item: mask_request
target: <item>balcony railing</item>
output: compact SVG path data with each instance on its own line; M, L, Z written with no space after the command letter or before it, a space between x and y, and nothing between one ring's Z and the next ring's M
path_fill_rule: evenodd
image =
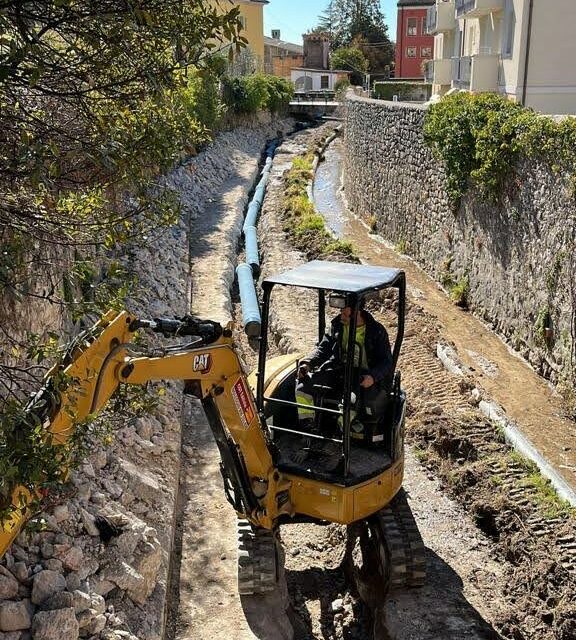
M471 77L472 58L470 57L452 58L452 82L454 87L462 89L470 89Z
M431 35L438 33L450 31L455 28L455 5L454 0L437 0L436 6L428 7L426 21L426 32Z
M466 89L475 92L481 92L496 91L498 87L498 79L499 55L488 55L478 54L470 57L452 58L452 83L455 88Z
M450 85L452 81L452 60L447 58L445 59L437 59L430 61L430 65L426 67L426 72L431 74L431 80L426 80L436 85Z
M457 18L469 18L480 17L487 14L500 11L504 8L504 0L456 0L455 2Z

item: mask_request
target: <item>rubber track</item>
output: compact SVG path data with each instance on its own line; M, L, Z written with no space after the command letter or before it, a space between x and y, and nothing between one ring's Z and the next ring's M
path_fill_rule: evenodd
M275 532L260 528L254 528L249 521L239 519L238 524L238 590L240 595L256 595L270 592L276 589L278 572L277 563L276 537Z

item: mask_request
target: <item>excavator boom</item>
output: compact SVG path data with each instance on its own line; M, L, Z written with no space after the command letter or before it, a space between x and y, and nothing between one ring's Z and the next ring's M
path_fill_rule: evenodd
M255 525L271 529L280 512L289 515L288 486L274 470L272 452L266 440L253 397L232 344L231 331L211 321L202 321L189 317L182 320L162 319L151 321L139 321L125 312L109 312L91 329L75 339L67 351L62 363L57 365L48 373L43 389L30 401L25 410L30 420L24 420L23 425L40 422L55 448L64 445L73 434L75 424L95 415L104 408L121 384L144 385L150 381L171 379L186 381L186 390L202 400L222 458L222 470L229 500L240 514ZM19 485L12 492L12 512L0 530L0 558L4 554L31 513L31 506L39 488ZM144 327L167 336L193 336L189 344L170 346L157 356L131 356L131 346L136 332ZM68 473L63 459L62 476Z

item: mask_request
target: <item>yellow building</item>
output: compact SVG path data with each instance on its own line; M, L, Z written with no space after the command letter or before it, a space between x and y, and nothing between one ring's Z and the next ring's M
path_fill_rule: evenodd
M268 0L220 0L219 5L223 11L228 11L235 6L238 6L240 10L240 17L243 27L241 35L248 40L248 49L256 56L258 63L258 68L262 68L264 57L264 21L263 10L264 6L268 4Z

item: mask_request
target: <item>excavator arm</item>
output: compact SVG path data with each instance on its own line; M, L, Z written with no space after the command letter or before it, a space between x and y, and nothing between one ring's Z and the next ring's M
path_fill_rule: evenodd
M121 384L142 385L154 380L185 380L185 391L201 399L221 456L221 468L227 497L240 516L260 527L272 529L279 515L292 513L289 495L289 483L275 470L273 449L269 442L232 341L231 330L211 321L203 321L189 316L182 319L139 320L124 312L109 312L92 328L75 339L68 349L62 363L57 365L47 374L44 387L28 402L24 412L34 423L41 423L58 456L58 447L66 444L78 423L97 414L106 406ZM0 557L2 557L30 514L36 488L17 486L12 493L12 514L0 527ZM169 337L191 336L189 343L169 346L157 355L133 354L134 334L141 329L148 329ZM63 477L68 469L62 468Z

